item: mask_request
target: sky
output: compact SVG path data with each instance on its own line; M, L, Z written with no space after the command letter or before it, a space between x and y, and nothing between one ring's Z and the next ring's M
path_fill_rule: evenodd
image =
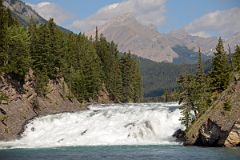
M226 38L230 37L240 31L240 0L22 0L31 6L42 16L47 19L51 17L55 19L56 23L75 32L83 32L91 30L97 26L102 25L114 17L129 13L135 16L138 21L145 25L155 26L159 32L166 33L177 30L184 30L190 34L203 37L218 36L222 36Z

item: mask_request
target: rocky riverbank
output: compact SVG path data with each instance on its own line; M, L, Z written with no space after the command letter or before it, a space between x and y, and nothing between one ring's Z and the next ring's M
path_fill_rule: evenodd
M219 146L234 147L240 145L240 81L236 81L230 85L227 90L224 91L220 96L216 97L215 103L209 108L209 110L196 121L193 124L188 131L186 131L185 141L185 145L209 146L214 147Z
M23 85L11 78L11 76L6 75L0 77L0 92L2 97L0 101L0 141L4 141L16 139L20 137L20 135L24 129L24 126L27 122L35 117L65 112L75 112L87 109L86 108L87 104L83 104L78 101L71 93L68 87L63 78L54 81L50 80L47 86L47 92L44 97L38 96L35 90L35 79L32 71L30 70L26 76ZM109 97L106 91L102 91L99 93L98 102L109 102Z

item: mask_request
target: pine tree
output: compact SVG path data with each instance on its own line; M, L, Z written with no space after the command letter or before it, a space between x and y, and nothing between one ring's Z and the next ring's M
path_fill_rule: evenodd
M123 86L122 89L123 97L122 102L133 102L134 100L133 101L134 93L134 87L132 81L133 80L132 73L132 68L131 70L132 63L130 53L124 53L123 57L121 58L121 62L122 78L122 82Z
M19 76L23 80L24 77L26 73L29 69L31 62L30 53L30 39L28 33L24 28L16 26L12 26L7 29L7 30L8 50L7 48L8 57L8 61L7 70L9 73L13 73Z
M187 76L182 76L178 79L178 83L179 83L181 88L180 89L181 91L179 96L180 100L179 99L179 104L183 104L180 107L182 118L181 116L180 120L185 126L187 128L189 127L194 117L197 117L198 113L198 110L195 104L196 96L196 81L194 76L190 75L185 75ZM194 116L190 113L193 112L194 114Z
M204 69L202 61L202 55L201 50L199 47L198 58L198 62L197 71L197 75L196 75L199 80L202 80L202 78L204 75Z
M133 60L133 67L132 65L133 71L133 81L132 81L134 88L134 102L141 102L141 101L143 97L142 81L140 69L140 67L138 63L139 62L137 62Z
M99 37L98 28L96 25L96 27L95 40L96 44L99 40Z
M196 83L195 90L196 98L195 103L197 110L197 117L198 117L204 113L208 108L210 105L210 98L209 81L207 77L204 72L204 69L202 59L202 54L200 48L199 49L198 65L197 69L196 78Z
M46 42L47 52L47 56L48 66L47 64L48 70L48 74L50 78L56 78L56 75L59 73L61 65L61 57L62 57L61 53L60 44L60 39L58 31L57 26L54 21L55 20L51 18L48 22L47 25L47 33Z
M7 44L6 35L8 24L7 13L4 6L3 7L3 2L4 1L0 0L0 75L3 71L4 72L6 66L8 62L7 59L8 61L8 56L6 51L7 49Z
M215 91L221 91L225 90L229 83L230 76L229 71L229 66L228 59L226 53L224 49L223 42L221 38L219 38L218 44L216 48L216 52L214 53L214 57L212 63L212 69L210 74L211 80L211 86L213 87L212 90Z
M37 44L38 42L37 27L32 18L30 21L30 24L28 28L28 33L30 37L30 51L31 57L37 56L36 55L38 51ZM37 64L36 59L33 58L32 61L32 63L36 64L36 62ZM32 65L31 67L33 67Z
M239 72L240 72L240 48L237 44L234 55L233 56L233 63L234 71Z

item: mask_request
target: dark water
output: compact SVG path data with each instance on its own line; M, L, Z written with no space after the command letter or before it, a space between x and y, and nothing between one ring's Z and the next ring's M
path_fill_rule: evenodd
M170 146L164 145L166 146L108 146L86 147L71 147L63 148L41 149L20 149L0 150L0 160L240 160L240 148L233 148L229 149L225 148L208 148L192 147L174 146Z

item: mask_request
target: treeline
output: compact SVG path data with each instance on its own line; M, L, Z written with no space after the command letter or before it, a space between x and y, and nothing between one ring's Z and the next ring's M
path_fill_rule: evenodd
M125 53L120 57L117 45L112 42L108 42L102 35L98 36L98 32L96 29L96 38L88 37L83 34L65 33L59 30L53 19L50 19L47 24L37 25L32 21L30 25L27 29L18 24L18 22L12 18L10 11L7 11L2 4L2 0L0 0L0 70L0 74L7 74L13 76L21 82L23 82L25 74L28 72L29 68L32 68L36 77L36 89L39 95L44 96L47 92L47 84L49 79L53 80L64 77L71 90L71 93L81 101L88 101L97 99L98 95L101 90L107 90L111 99L116 102L139 102L142 98L142 82L138 63L132 58L130 53Z
M220 37L214 53L214 57L213 57L210 71L207 73L204 72L204 67L202 61L202 54L199 48L199 54L197 71L195 75L186 75L182 76L177 80L181 88L180 97L180 103L182 104L180 108L182 115L181 120L184 125L188 128L194 121L203 115L217 98L229 85L231 81L233 81L235 76L240 73L240 47L236 45L236 49L233 54L229 53L228 56L224 48L223 42ZM224 110L230 110L231 108L226 101Z
M136 57L136 60L139 61L141 72L143 79L144 93L144 97L149 99L145 99L148 101L151 100L158 101L158 97L162 96L164 96L159 99L161 101L165 101L163 97L166 96L163 94L171 94L171 92L177 91L179 87L178 83L176 81L178 77L182 74L195 74L196 72L196 64L183 64L163 63L155 62L150 60L139 57ZM157 98L152 98L155 97Z

